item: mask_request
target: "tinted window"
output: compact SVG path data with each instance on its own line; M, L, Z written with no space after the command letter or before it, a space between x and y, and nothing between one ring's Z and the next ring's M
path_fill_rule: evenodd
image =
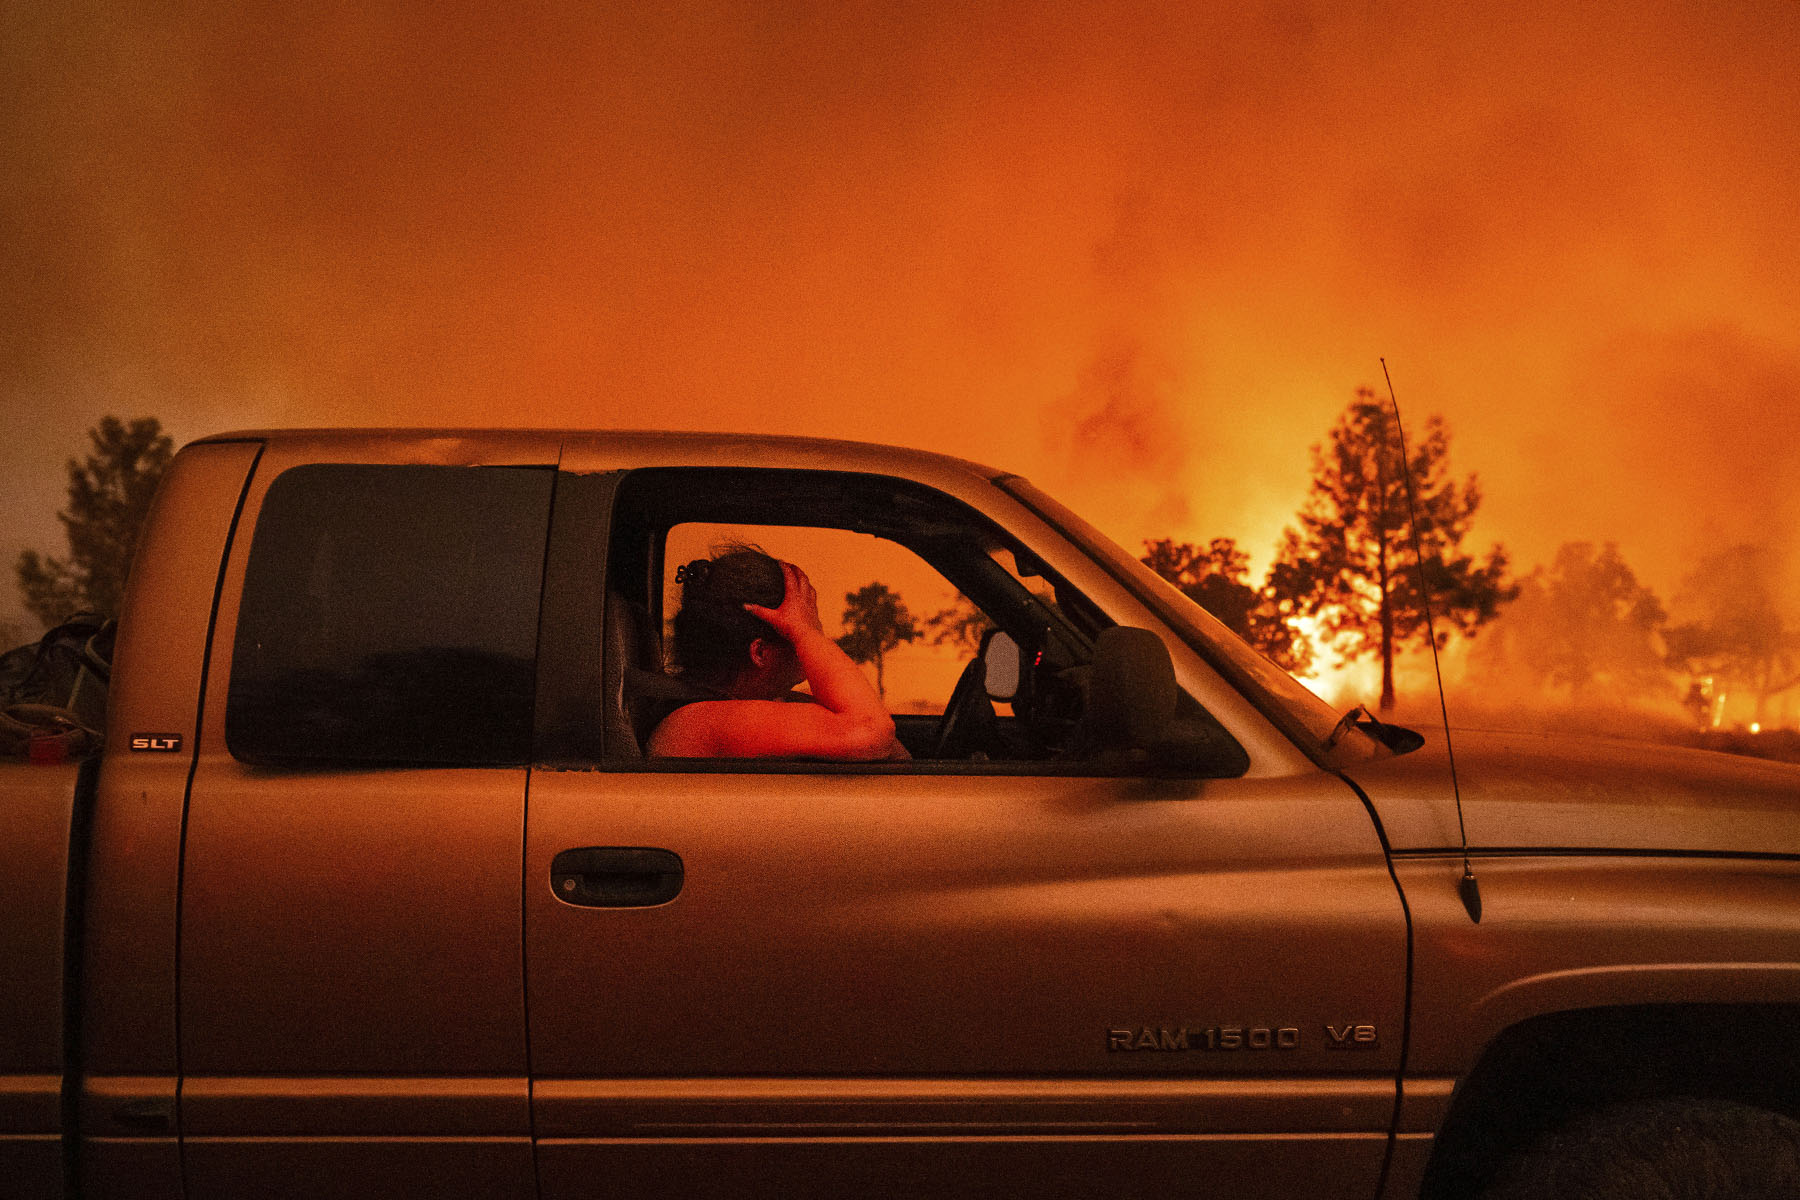
M553 472L547 469L410 466L312 465L286 471L270 486L255 531L236 636L227 715L227 745L238 759L264 763L517 764L529 760L537 623Z

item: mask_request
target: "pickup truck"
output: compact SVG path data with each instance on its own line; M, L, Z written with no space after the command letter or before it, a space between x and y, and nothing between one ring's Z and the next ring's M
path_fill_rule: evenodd
M146 525L119 625L103 751L79 764L1 767L0 1192L9 1197L542 1197L1425 1197L1589 1195L1580 1179L1701 1176L1714 1189L1618 1195L1800 1195L1800 768L1697 751L1502 733L1457 733L1460 813L1442 736L1339 715L1022 477L930 453L822 440L622 432L332 430L236 433L190 444L172 463ZM642 750L661 672L674 541L716 528L795 529L898 555L974 605L991 629L938 710L895 716L910 763L645 759ZM1478 921L1462 896L1465 856L1481 895Z

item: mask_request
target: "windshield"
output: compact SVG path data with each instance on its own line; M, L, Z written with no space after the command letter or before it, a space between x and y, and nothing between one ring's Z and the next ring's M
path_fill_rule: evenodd
M1316 756L1321 756L1340 718L1336 712L1281 668L1248 645L1220 621L1067 508L1021 477L1005 476L995 482L1077 545L1170 625L1185 642L1236 685L1261 711Z

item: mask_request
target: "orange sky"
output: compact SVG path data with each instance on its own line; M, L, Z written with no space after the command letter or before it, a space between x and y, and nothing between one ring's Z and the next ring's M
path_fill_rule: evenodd
M1499 22L1452 5L815 4L682 6L420 5L382 13L369 4L167 6L95 1L8 7L0 37L0 274L5 559L26 543L57 549L63 461L100 414L157 414L180 439L235 426L336 423L634 426L821 433L944 450L1027 473L1123 540L1234 535L1262 562L1304 491L1308 447L1386 355L1411 423L1444 413L1460 469L1480 471L1488 496L1475 536L1506 543L1524 570L1570 539L1612 540L1666 598L1695 548L1750 535L1774 537L1800 573L1800 4L1544 4Z

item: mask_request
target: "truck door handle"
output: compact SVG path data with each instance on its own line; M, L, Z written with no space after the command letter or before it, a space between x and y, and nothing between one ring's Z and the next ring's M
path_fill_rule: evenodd
M551 868L552 893L560 900L571 905L594 907L648 907L669 902L682 890L685 870L681 858L669 850L637 847L588 847L567 849L555 855Z

